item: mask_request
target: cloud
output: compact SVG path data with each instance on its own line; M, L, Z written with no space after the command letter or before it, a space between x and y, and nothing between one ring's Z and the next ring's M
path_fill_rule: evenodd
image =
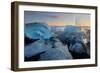
M64 18L64 16L60 15L48 15L48 17L53 18Z

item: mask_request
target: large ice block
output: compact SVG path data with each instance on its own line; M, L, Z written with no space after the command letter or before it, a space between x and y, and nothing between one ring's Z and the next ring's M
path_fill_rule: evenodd
M25 26L24 30L25 34L28 38L35 39L49 39L51 36L51 32L49 27L48 24L43 23L39 22L34 22L36 23L31 23L25 24Z
M54 44L53 48L48 49L46 52L40 55L40 60L59 60L72 59L72 56L69 51L67 45L64 45L60 42L62 41L60 41L56 39L55 38L55 42L53 42L53 46Z
M39 40L37 41L26 46L25 45L24 52L24 56L28 58L29 57L31 57L43 52L47 51L48 50L50 46L47 44L45 46L45 41L43 40Z

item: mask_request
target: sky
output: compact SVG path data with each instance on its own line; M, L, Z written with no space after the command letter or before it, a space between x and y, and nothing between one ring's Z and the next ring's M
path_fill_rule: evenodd
M90 26L90 14L75 13L69 13L65 12L67 13L61 12L46 12L40 11L42 12L38 11L24 11L24 23L27 24L25 23L39 22L47 23L49 26L63 26L70 25L85 26Z

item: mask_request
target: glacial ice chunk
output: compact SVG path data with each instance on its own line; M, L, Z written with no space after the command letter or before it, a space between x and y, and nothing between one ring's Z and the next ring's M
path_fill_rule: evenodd
M85 49L81 43L75 43L75 44L70 46L69 50L77 53L85 53L87 51L85 50L86 48Z
M59 39L65 44L70 45L68 44L77 42L82 41L82 34L79 27L78 26L74 26L68 25L70 26L66 26L64 30L64 32L63 32L59 35L58 36Z
M72 59L72 57L69 51L67 46L63 45L61 42L56 39L56 42L54 42L54 47L49 49L44 53L40 55L40 60L61 60L68 59Z
M29 57L31 57L43 52L47 51L49 49L49 45L45 45L45 41L43 40L39 40L37 41L26 46L25 45L24 52L24 56L28 58Z
M49 39L51 36L51 32L49 26L47 24L39 22L34 22L36 23L31 23L25 24L25 29L24 27L25 31L24 29L25 34L28 38L35 39Z

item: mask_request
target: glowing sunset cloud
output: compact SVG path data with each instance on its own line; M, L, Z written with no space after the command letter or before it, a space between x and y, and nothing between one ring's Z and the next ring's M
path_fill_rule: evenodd
M51 26L61 26L72 25L76 25L74 24L70 24L67 22L48 22L48 25Z

